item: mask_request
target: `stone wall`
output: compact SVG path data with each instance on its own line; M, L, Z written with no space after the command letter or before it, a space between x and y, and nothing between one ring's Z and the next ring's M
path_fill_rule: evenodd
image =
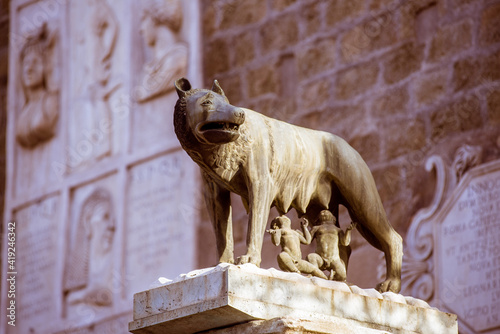
M0 332L8 334L31 333L124 333L131 314L133 294L146 289L160 276L173 277L196 268L195 233L199 220L197 194L199 172L182 149L173 131L173 111L177 96L172 83L179 76L188 76L196 86L201 84L199 41L198 1L46 0L13 0L0 2L0 142L0 193L4 188L4 175L6 183L1 245L2 277Z
M430 203L436 179L424 169L425 160L435 152L450 160L459 146L465 143L483 146L485 162L500 157L500 1L424 0L397 1L391 0L364 0L342 1L310 0L305 1L285 0L202 0L204 85L209 88L214 78L218 79L233 104L253 109L267 115L299 125L328 131L340 135L359 151L371 168L391 223L401 235L405 236L413 213ZM374 265L382 261L377 252L356 234L353 243L355 249L350 266L351 280L365 287L373 287L376 281ZM276 265L274 249L263 263ZM239 243L244 244L244 231L235 231ZM200 259L202 263L212 261L204 252ZM347 224L349 218L341 216L341 224ZM245 215L236 213L240 220L246 220Z

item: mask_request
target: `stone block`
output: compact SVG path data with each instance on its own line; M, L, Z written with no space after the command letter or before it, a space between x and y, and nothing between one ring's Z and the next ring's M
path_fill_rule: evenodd
M463 59L456 61L453 65L453 75L452 82L454 91L458 91L467 89L472 88L480 84L481 69L482 63L480 59L475 57L471 57L469 58Z
M336 97L341 100L345 100L364 92L374 85L377 81L379 70L379 65L375 62L369 62L367 63L361 64L338 73L337 77L336 88L335 86Z
M438 100L445 95L447 90L447 86L449 74L449 69L445 67L443 68L439 68L427 73L421 75L414 80L412 89L416 102L420 105L425 105L433 103Z
M297 16L293 13L289 14L283 15L275 19L270 20L263 25L260 30L261 44L262 48L265 53L275 50L282 50L294 45L298 40L299 32Z
M469 49L472 45L472 22L469 20L463 20L463 21L446 26L439 30L435 35L431 43L428 59L432 62L439 61L446 57L460 53L462 51Z
M411 39L416 38L420 42L428 37L435 35L439 21L440 8L444 6L432 0L416 0L402 3L399 7L397 2L392 7L393 16L399 15L399 23L398 36L402 39Z
M207 1L203 2L202 19L202 23L203 35L207 37L210 37L216 30L216 10L213 2L205 2Z
M383 76L386 83L392 84L404 79L414 72L420 69L423 58L423 46L412 43L407 43L393 51L387 55L383 63L384 67Z
M415 196L413 196L412 189L405 187L402 193L398 194L397 198L393 197L390 202L384 203L384 206L386 210L387 216L390 217L391 224L395 230L399 233L404 236L404 232L402 231L407 231L409 223L408 218L409 216L412 217L416 210L415 204L416 200ZM405 177L408 181L408 177L405 173ZM422 299L418 301L423 302ZM414 166L408 166L411 168Z
M323 79L317 80L310 83L306 84L301 88L300 99L300 106L301 110L306 110L312 108L317 108L327 102L330 95L330 89L331 85L327 77Z
M452 81L454 90L456 91L468 89L481 85L489 81L493 81L500 80L500 52L497 52L490 55L484 56L469 57L464 59L458 60L453 66L453 76Z
M290 99L281 99L274 96L270 96L268 97L259 99L259 100L249 105L250 109L251 109L270 117L289 122L293 117L294 113L298 110L295 106L295 101ZM247 218L245 214L245 218L243 220L242 228L246 229L246 222Z
M492 44L500 42L500 4L496 3L486 8L483 12L481 18L480 33L479 38L481 44L486 45Z
M254 59L255 55L255 34L252 32L246 32L236 36L233 41L232 47L234 55L233 56L233 64L236 66L241 66L249 62Z
M372 10L378 10L383 8L386 7L394 2L394 0L372 0L370 1L369 2L369 9Z
M408 106L409 97L408 90L406 86L402 86L391 90L384 90L384 94L374 99L371 106L371 110L372 114L376 117L383 117L397 115L402 114L406 114L407 104Z
M345 334L382 334L388 332L375 329L365 328L351 324L345 324L334 321L326 321L323 319L308 320L291 317L282 317L269 320L255 320L233 326L226 328L211 330L203 333L208 334L257 334L255 333L277 334L336 334L340 333Z
M426 142L425 125L423 121L419 119L403 119L401 120L391 120L391 122L384 127L387 132L386 141L386 155L388 159L393 159L406 154L412 151L421 149L425 146ZM400 129L405 129L405 131L401 131Z
M449 5L455 7L453 8L458 8L465 5L469 5L474 3L477 1L473 0L451 0L449 3Z
M294 123L302 126L334 133L345 139L349 139L352 134L352 124L356 123L356 128L363 131L365 127L367 127L363 120L367 120L365 108L363 104L346 104L348 105L332 106L322 109L317 109L307 113L302 114Z
M206 52L203 59L204 61L204 67L205 77L212 78L218 74L227 71L229 68L229 49L227 44L225 40L221 38L213 41L205 45L206 49Z
M381 141L380 134L374 130L370 132L356 134L349 139L349 144L358 151L363 158L368 164L379 161L381 157Z
M267 64L258 68L248 71L247 77L248 97L254 97L271 93L278 93L280 88L278 74L276 68L273 64Z
M332 69L335 63L335 54L336 40L333 38L328 38L311 43L313 47L303 48L298 51L298 58L299 74L300 78L307 78L319 73Z
M331 26L336 24L344 20L353 18L359 15L363 12L365 5L365 1L363 0L341 1L343 0L334 0L328 2L326 9L326 20L327 24Z
M294 4L298 1L296 0L274 0L271 2L271 6L273 10L281 11Z
M341 43L341 50L342 58L345 63L349 63L357 60L375 50L389 46L397 42L397 27L393 22L393 15L380 15L358 25L345 33L342 38Z
M360 133L367 133L375 129L373 119L369 117L369 113L362 102L358 103L347 103L343 105L329 106L322 115L321 121L318 125L318 129L325 129L330 132L335 133L347 140L351 140ZM356 124L355 128L352 124Z
M439 15L438 6L436 3L432 3L427 6L419 10L415 15L414 23L415 31L416 38L419 43L423 43L430 39L435 33L437 29L439 21Z
M133 321L129 323L129 330L134 334L149 333L192 333L225 327L212 333L246 333L253 329L253 333L380 333L373 330L403 333L457 333L456 316L428 307L423 303L415 307L414 299L391 293L378 294L372 289L364 290L344 283L314 278L307 278L299 274L282 272L274 269L264 270L250 264L239 266L221 264L216 267L196 271L183 275L163 285L134 295L134 306ZM256 320L266 320L258 323L250 323ZM274 327L276 331L263 329ZM288 332L287 327L297 330Z
M297 60L295 54L290 53L288 54L283 54L279 59L276 65L279 74L280 88L279 96L284 99L294 101L297 99L297 88L300 82L297 77Z
M498 125L500 124L500 90L490 92L487 97L488 115L488 122L493 124Z
M377 169L373 171L373 175L381 198L383 203L387 203L393 200L396 194L402 194L404 187L404 181L403 176L404 174L403 167L399 165L391 165L381 169Z
M234 75L219 77L218 81L219 81L222 86L227 97L232 104L236 105L243 100L243 94L241 81L240 77L237 73L236 75ZM210 86L213 82L206 86Z
M433 141L437 141L449 135L460 132L465 132L474 129L480 128L483 124L480 109L480 102L478 96L473 95L455 102L444 108L440 108L431 113L431 137Z
M300 18L302 25L302 38L309 36L317 32L321 29L322 25L322 7L320 7L322 2L321 0L314 0L313 2L309 2L303 3L300 9L298 14Z
M222 16L220 27L222 29L226 29L258 22L262 20L267 14L267 0L233 0L235 1L220 1L221 7L220 12L221 18Z
M500 51L498 51L482 59L481 74L480 81L493 81L500 80Z

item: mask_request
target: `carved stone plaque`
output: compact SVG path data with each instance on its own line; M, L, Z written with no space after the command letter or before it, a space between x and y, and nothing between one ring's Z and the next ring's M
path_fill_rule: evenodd
M500 160L471 170L466 175L443 208L435 226L436 277L438 298L442 307L458 315L461 328L472 333L498 333L500 326Z
M117 304L120 293L120 287L113 284L113 280L118 277L121 270L121 264L117 234L118 226L116 203L116 178L114 175L74 190L72 195L71 212L64 256L64 267L61 293L63 298L63 317L71 320L80 318L81 313L89 314L95 319L99 319L111 312L113 306Z
M61 154L60 131L60 102L61 68L62 64L61 55L60 18L54 13L39 16L40 8L45 2L28 5L19 10L19 16L13 28L11 49L15 51L15 57L11 58L10 63L16 70L14 92L10 100L13 104L13 112L10 117L15 119L14 131L16 140L14 156L9 156L9 159L13 158L15 162L15 197L25 196L45 185L58 181L58 175L52 170L51 162L60 159Z
M59 310L57 287L59 277L57 277L57 259L59 251L58 246L59 242L58 237L61 228L57 223L59 216L59 197L50 197L15 211L14 219L16 223L17 239L16 249L17 253L17 280L16 284L18 309L17 318L23 320L17 322L16 327L7 326L10 330L6 333L32 333L32 328L41 331L46 330L49 323L47 319L57 318Z
M133 3L133 10L140 14L133 18L138 20L130 23L138 27L139 33L134 35L136 46L133 50L133 61L131 70L134 74L134 84L131 90L131 97L135 105L135 113L131 115L133 119L131 133L132 138L131 147L133 151L139 151L146 147L152 147L164 145L177 146L178 142L174 136L172 111L177 99L172 83L180 76L192 75L192 69L188 65L188 59L190 50L189 39L190 24L184 19L183 14L192 11L192 2L178 0L150 2L146 1L137 1ZM155 127L151 127L150 124L159 124ZM147 127L148 131L142 131Z
M134 166L129 170L128 183L129 190L126 208L127 225L126 230L126 276L130 281L127 287L127 295L131 296L135 292L144 290L160 276L173 277L194 268L194 252L192 247L185 247L194 239L195 215L199 208L200 199L185 191L190 188L184 174L193 173L187 157L181 150Z
M68 150L72 158L68 164L70 171L74 168L97 161L120 151L122 140L115 139L121 135L119 128L123 126L112 108L118 96L125 77L121 68L125 66L123 37L120 33L120 26L118 18L123 10L123 1L94 0L92 1L71 1L70 12L71 22L70 31L71 35L70 60L72 64L70 69L71 93L69 144Z
M0 4L0 15L7 18L4 42L8 42L8 75L6 108L5 141L5 185L3 226L0 230L1 259L0 309L4 310L0 319L0 334L42 334L124 333L131 318L133 294L145 289L160 276L174 277L195 268L194 260L197 249L195 228L200 220L198 207L205 203L193 194L199 188L197 167L181 152L173 128L173 110L176 99L172 77L187 75L200 85L202 73L201 66L199 1L165 0L160 1L110 0L10 0L8 8ZM15 278L8 281L9 261L16 270ZM6 310L15 301L15 309Z

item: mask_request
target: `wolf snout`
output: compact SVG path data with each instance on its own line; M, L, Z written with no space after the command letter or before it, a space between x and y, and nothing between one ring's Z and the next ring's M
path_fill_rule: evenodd
M245 114L243 110L238 108L238 109L235 110L233 114L238 124L242 124L244 122L245 118Z

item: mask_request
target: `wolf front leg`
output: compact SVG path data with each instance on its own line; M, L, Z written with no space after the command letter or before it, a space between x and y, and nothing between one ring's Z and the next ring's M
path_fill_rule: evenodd
M217 251L220 263L234 263L234 250L232 226L232 216L231 209L230 192L218 186L207 174L203 174L204 194L205 200L210 218L212 222L216 238Z
M271 205L271 190L270 183L263 180L257 180L259 181L254 181L249 184L249 218L247 234L247 253L239 258L237 262L239 264L252 263L260 267L261 259L261 254L263 242L263 239Z

